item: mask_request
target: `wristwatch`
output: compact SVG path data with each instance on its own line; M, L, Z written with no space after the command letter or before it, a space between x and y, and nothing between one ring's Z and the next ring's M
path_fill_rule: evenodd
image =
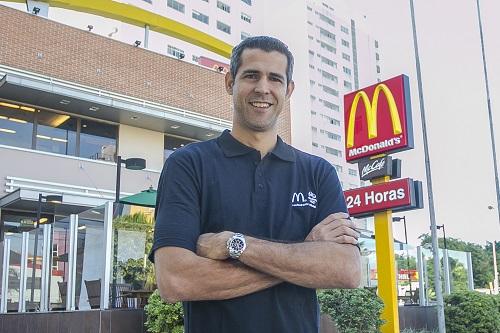
M246 243L244 235L239 233L235 233L234 235L227 240L227 247L229 254L230 258L234 259L238 259L246 248Z

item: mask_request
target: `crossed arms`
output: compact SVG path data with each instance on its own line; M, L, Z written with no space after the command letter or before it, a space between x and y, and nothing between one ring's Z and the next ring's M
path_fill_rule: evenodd
M234 234L228 231L200 235L198 241L196 254L186 249L175 247L163 247L155 251L155 266L158 287L161 295L167 302L203 300L223 300L245 295L271 287L284 281L310 288L356 288L360 281L360 250L355 246L359 235L345 213L336 213L330 215L312 229L304 242L288 244L277 243L246 236L247 247L238 261L227 260L228 254L225 242Z

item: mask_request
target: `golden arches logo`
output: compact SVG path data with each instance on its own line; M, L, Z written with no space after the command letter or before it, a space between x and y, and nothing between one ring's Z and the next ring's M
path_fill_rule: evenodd
M375 89L373 97L371 102L366 92L360 91L356 94L352 103L349 114L349 120L347 132L347 148L352 148L354 145L354 132L355 118L360 98L365 106L366 114L366 118L368 130L368 139L376 138L378 134L377 114L378 102L380 92L383 92L388 102L394 136L402 133L402 128L397 106L392 93L388 87L384 84L379 84Z

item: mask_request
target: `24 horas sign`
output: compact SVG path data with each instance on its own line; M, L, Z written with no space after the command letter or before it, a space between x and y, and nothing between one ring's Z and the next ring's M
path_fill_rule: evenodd
M384 153L401 151L413 148L413 134L412 130L409 81L406 75L401 75L344 96L344 112L346 140L345 139L346 161L353 162L371 156Z

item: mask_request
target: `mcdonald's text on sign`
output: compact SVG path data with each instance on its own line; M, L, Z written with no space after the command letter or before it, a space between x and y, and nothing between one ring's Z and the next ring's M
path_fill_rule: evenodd
M359 217L373 215L374 212L386 210L397 210L397 211L413 209L417 206L418 202L415 190L416 187L412 179L406 178L370 186L352 189L343 192L345 197L350 216Z
M345 144L347 161L352 162L383 153L402 151L413 148L413 137L411 119L411 110L409 80L405 74L390 79L351 93L344 96L344 107L346 140Z

